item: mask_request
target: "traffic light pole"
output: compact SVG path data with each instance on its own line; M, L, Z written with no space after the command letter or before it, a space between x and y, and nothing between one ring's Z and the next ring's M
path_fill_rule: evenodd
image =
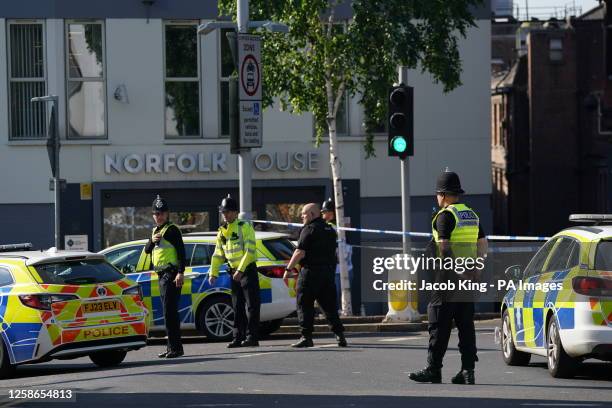
M388 293L388 311L383 322L408 321L420 321L420 315L418 312L417 291L391 290ZM401 177L401 207L402 219L402 245L403 253L410 257L411 251L410 238L407 234L411 229L410 214L411 216L410 204L409 163L409 156L400 157ZM416 274L409 274L407 270L394 270L389 272L388 281L393 282L405 280L415 280ZM406 67L400 66L398 68L399 84L407 85L408 80ZM413 143L414 137L412 136L412 143Z
M402 228L403 236L402 241L404 254L410 254L410 237L405 233L411 230L410 213L410 196L409 173L409 162L408 157L400 160L401 166L401 197L402 207ZM407 84L408 80L407 75L407 68L403 66L398 66L399 74L399 80L400 84Z

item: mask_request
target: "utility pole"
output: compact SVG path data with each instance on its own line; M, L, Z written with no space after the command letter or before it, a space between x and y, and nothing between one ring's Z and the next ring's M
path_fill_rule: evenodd
M239 195L240 211L239 218L248 220L252 219L252 157L250 148L242 148L239 154ZM238 33L248 33L249 8L249 0L237 0L237 19Z
M47 146L53 179L54 199L54 211L55 215L54 226L54 247L59 250L61 247L60 224L60 196L61 188L60 169L59 154L60 148L59 125L59 117L57 112L58 106L58 97L55 95L49 95L45 96L32 98L30 102L52 102L51 108L51 112L47 128Z

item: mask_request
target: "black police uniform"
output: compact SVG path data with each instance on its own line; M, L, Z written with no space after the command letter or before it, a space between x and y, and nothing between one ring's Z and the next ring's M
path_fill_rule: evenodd
M177 287L174 281L178 273L184 273L185 267L185 250L181 232L175 225L170 225L162 237L171 244L176 249L178 261L178 265L173 265L165 269L157 271L160 296L163 309L165 327L167 334L167 351L159 355L160 358L167 357L177 357L184 353L181 339L180 322L178 309L181 291L182 287ZM168 207L166 201L158 197L153 204L153 211L168 211ZM151 254L156 244L152 242L152 238L150 238L145 247L145 253ZM154 234L160 232L168 223L155 227Z
M319 216L302 228L298 242L298 249L305 251L305 256L301 262L302 268L299 273L297 284L297 298L298 318L303 337L310 340L313 332L314 318L314 300L318 302L327 319L331 330L338 336L343 336L344 328L339 318L336 297L335 279L337 235L334 229Z
M430 336L428 348L427 368L410 374L410 378L414 381L440 383L442 363L448 344L452 328L453 319L457 327L459 339L459 349L461 354L462 368L451 380L456 384L475 384L474 371L475 362L478 361L474 325L474 302L459 298L458 293L435 291L428 305L428 328ZM436 189L436 193L458 195L464 193L457 174L447 170L438 177ZM448 212L442 212L436 218L434 227L438 235L438 239L450 240L456 223L454 217ZM435 270L434 275L434 282L459 281L458 275L454 271L442 270ZM484 234L481 225L479 225L478 239L483 238ZM439 253L436 242L432 242L435 255ZM439 254L445 257L453 255L451 254Z
M462 370L474 370L475 362L478 361L476 343L474 321L474 302L463 298L467 294L438 291L434 291L428 306L428 326L430 337L428 351L428 367L440 369L448 344L454 319L458 332L459 342L458 346L461 354ZM454 217L448 212L443 212L437 217L435 227L440 239L445 239L449 240L456 223ZM453 281L458 283L460 277L453 271L435 271L435 282L442 282ZM478 239L486 237L480 224Z

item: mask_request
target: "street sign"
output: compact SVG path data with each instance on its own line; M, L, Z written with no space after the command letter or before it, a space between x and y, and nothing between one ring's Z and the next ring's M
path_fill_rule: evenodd
M80 196L81 200L92 200L92 184L90 183L80 183Z
M261 36L244 34L238 34L238 65L239 87L239 99L242 101L248 100L253 101L262 101L262 75L261 52Z
M64 246L66 250L79 251L88 251L88 235L66 235L65 238L65 246Z
M239 108L240 138L240 148L257 148L262 147L262 124L263 120L261 108L261 101L240 101Z

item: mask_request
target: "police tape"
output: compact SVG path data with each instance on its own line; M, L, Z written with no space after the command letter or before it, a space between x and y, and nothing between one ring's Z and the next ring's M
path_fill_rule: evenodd
M431 238L433 234L422 232L407 232L388 230L368 229L362 228L340 227L334 227L337 229L349 232L354 232L393 235L399 235L401 236L406 235L412 237ZM512 241L547 241L551 237L539 236L526 236L504 235L488 235L487 240ZM261 220L251 220L251 222L260 224L273 225L286 226L295 228L299 228L303 227L303 224L286 222Z

